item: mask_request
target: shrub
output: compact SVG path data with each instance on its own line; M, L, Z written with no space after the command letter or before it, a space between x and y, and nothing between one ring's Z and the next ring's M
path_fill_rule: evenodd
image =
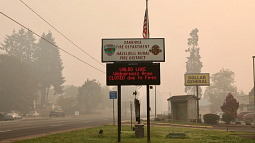
M239 122L235 122L235 124L241 124L241 122L237 121Z
M245 124L248 125L252 125L250 120L245 120Z
M154 121L160 121L160 118L155 118Z
M210 124L216 124L220 117L218 116L220 115L213 114L209 113L211 114L206 114L203 116L204 120L205 123Z

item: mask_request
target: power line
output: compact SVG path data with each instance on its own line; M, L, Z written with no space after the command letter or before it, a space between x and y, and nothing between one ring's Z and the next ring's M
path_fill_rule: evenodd
M52 43L46 39L34 32L28 28L24 26L18 22L8 16L1 12L0 13L14 22L26 29L34 34L47 42L52 45L56 47L67 54L86 64L91 67L105 74L107 74L105 72L91 65L77 57L70 53L64 50L58 46Z
M36 12L31 8L24 2L21 0L20 0L22 3L32 11L45 22L58 32L60 34L64 37L70 42L74 45L79 49L82 51L94 60L100 64L105 67L105 65L104 65L93 57L83 50L76 44L73 42L58 30L47 21Z

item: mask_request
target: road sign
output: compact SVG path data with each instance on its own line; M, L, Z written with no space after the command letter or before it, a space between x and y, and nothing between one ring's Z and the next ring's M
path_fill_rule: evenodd
M151 64L145 63L140 63L135 65L133 64L107 64L106 69L107 67L106 76L107 80L106 78L107 85L160 85L160 64L158 63L149 63Z
M102 62L165 62L165 49L164 38L135 38L131 39L102 39Z
M110 91L109 94L110 99L117 99L117 91Z
M210 84L209 73L187 73L189 74L185 74L185 86L210 86Z

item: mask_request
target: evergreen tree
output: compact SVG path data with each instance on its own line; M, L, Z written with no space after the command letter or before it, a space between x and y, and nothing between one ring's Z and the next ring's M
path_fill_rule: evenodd
M48 99L49 87L53 86L55 93L55 94L59 94L63 93L63 85L62 85L65 81L64 77L62 75L63 66L62 65L62 60L61 60L59 51L56 46L55 46L49 43L51 43L56 44L51 32L47 34L43 33L41 39L39 39L38 44L38 49L35 54L37 58L36 61L37 69L36 67L38 74L39 72L39 89L41 93L41 104L43 104L47 103ZM46 39L47 41L43 40Z
M43 33L43 39L39 39L39 43L36 43L36 40L31 31L27 31L22 27L17 34L15 30L14 30L11 36L7 36L5 39L4 44L1 43L1 47L0 48L5 54L13 56L21 60L21 62L25 63L29 66L29 70L35 75L35 77L39 82L39 90L41 93L41 102L43 105L47 101L49 89L53 85L56 94L60 94L64 91L62 90L63 86L62 85L65 81L62 75L63 65L62 67L62 62L59 51L55 46L49 43L50 42L54 44L56 43L50 32L46 35ZM49 41L47 43L44 39L45 39Z
M23 28L21 28L18 32L17 34L15 30L14 30L11 36L9 36L7 35L5 39L4 44L1 43L1 45L0 49L4 51L5 54L13 56L30 65L35 59L34 54L37 48L36 43L35 44L36 39L31 31L27 31Z
M14 57L15 56L4 55L0 55L0 72L1 70L0 79L1 79L0 86L0 107L1 111L8 112L13 110L15 111L26 112L32 109L33 109L33 103L36 97L37 93L37 86L38 84L36 80L35 76L29 69L29 68L28 64L23 62L19 59Z
M189 53L189 57L187 57L188 61L186 63L186 73L201 73L201 69L203 66L201 60L200 62L201 57L199 53L200 48L198 46L198 29L196 28L192 30L190 34L190 36L192 37L188 38L188 43L187 43L189 47L188 48L185 52ZM192 94L197 95L197 90L195 86L186 86L185 88L185 92L188 94ZM200 98L202 95L202 89L199 85L199 91L198 89L199 95Z
M17 58L18 59L27 66L28 70L30 70L31 73L35 79L36 80L38 80L38 76L37 76L35 60L36 60L35 53L37 49L36 39L31 31L27 31L23 28L21 28L17 33L14 29L12 35L6 35L6 37L4 41L4 43L1 43L0 50L2 50L3 53Z

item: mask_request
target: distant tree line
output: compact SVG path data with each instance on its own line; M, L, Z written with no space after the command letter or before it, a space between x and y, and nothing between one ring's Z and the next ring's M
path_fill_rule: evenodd
M34 108L34 101L40 97L41 104L44 105L49 102L49 92L54 95L58 94L61 95L57 100L57 104L61 106L66 111L81 110L88 113L94 109L99 109L112 108L112 100L109 99L109 94L110 88L106 86L102 86L99 82L94 79L92 80L87 79L82 85L78 87L72 86L64 91L63 86L65 79L63 76L62 71L64 67L61 59L59 49L55 46L56 43L51 32L43 33L39 39L35 38L32 32L22 28L17 31L14 30L11 35L6 35L5 40L0 45L0 81L0 111L8 112L13 111L26 112ZM134 96L131 94L123 98L123 102L127 98Z
M80 87L72 86L66 89L64 94L58 98L57 103L58 105L62 107L62 109L66 111L65 112L69 114L73 114L75 110L76 111L80 111L81 115L83 113L93 112L95 110L97 110L112 109L113 105L113 103L112 99L109 99L109 92L112 90L117 91L116 87L113 87L111 90L108 86L104 86L96 80L95 79L89 80L91 79L87 79ZM133 94L136 88L134 87L122 87L122 102L130 101L134 101L135 96ZM139 97L139 91L138 93L137 97L138 95Z

